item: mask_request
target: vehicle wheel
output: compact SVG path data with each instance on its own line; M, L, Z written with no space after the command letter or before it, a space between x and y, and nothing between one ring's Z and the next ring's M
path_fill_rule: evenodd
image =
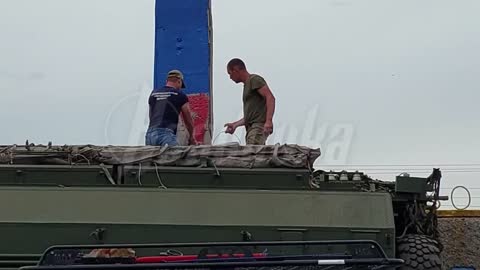
M398 240L397 247L397 257L405 261L405 265L399 268L401 270L410 270L414 269L419 270L442 270L442 264L440 255L441 251L440 251L438 242L426 236L422 235L406 235L406 236Z

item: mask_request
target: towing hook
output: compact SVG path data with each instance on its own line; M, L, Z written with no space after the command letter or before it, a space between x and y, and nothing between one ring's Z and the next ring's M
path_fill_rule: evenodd
M427 196L427 201L431 201L429 202L436 200L443 201L447 201L449 200L449 196Z

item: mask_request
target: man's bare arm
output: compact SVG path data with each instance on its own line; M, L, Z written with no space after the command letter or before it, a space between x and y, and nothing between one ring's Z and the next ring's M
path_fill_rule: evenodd
M272 123L273 121L273 117L275 110L275 98L267 84L261 88L257 91L266 99L266 122L268 123Z
M195 142L194 135L195 135L194 130L193 118L192 117L189 105L189 104L187 101L181 108L182 116L188 131L190 135L190 143Z
M244 118L243 118L239 120L233 123L236 125L234 126L239 127L245 125L244 120Z

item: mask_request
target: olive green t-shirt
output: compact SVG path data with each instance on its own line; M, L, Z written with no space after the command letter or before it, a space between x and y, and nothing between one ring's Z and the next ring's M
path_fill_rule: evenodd
M244 85L243 94L243 100L244 120L246 125L256 123L264 123L266 120L266 105L265 98L257 91L268 83L260 76L256 74L251 74L248 80Z

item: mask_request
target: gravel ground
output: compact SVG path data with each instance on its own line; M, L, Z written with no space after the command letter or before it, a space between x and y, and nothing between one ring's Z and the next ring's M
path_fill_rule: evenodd
M480 270L480 218L439 218L439 228L441 240L444 247L442 255L446 268L446 269L450 269L455 266L472 266Z

